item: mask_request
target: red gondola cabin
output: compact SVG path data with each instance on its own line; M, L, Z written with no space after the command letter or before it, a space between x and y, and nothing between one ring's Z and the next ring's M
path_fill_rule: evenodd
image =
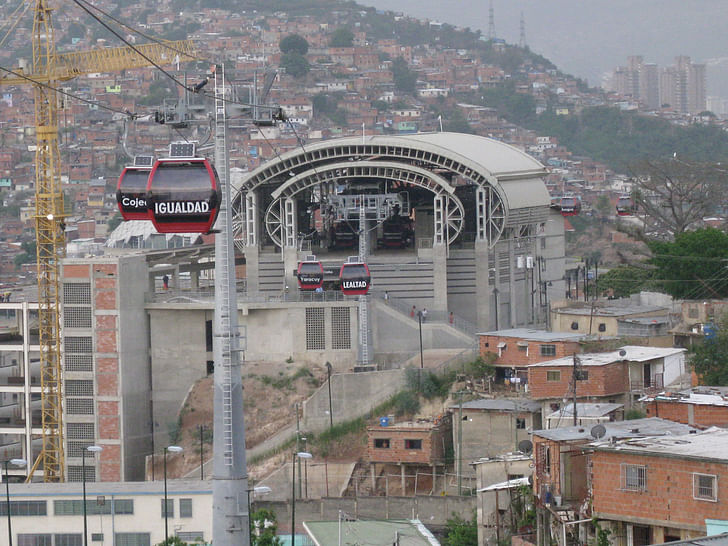
M623 195L618 198L616 205L616 211L619 216L633 216L636 210L636 206L631 196L629 195Z
M308 256L306 260L299 262L297 270L297 277L299 289L308 291L311 290L316 290L323 287L324 270L320 261L317 261L315 256Z
M581 210L581 201L578 197L566 195L561 198L560 203L560 207L562 216L571 216L578 215Z
M344 263L341 267L339 277L341 284L341 289L344 295L363 295L367 294L370 286L371 280L370 272L366 263L353 261Z
M134 160L134 165L125 167L118 180L116 196L118 206L123 219L126 221L131 220L150 220L146 198L146 192L149 174L151 170L154 159L152 156L137 156Z
M218 178L215 169L207 159L196 157L176 157L156 160L149 176L147 188L147 199L150 218L159 233L208 233L212 227L219 211L221 196Z

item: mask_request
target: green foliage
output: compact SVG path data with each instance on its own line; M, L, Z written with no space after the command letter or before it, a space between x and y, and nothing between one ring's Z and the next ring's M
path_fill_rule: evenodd
M630 408L625 414L625 420L632 420L645 418L646 416L645 412L644 412L637 408Z
M352 47L353 45L354 36L353 32L346 28L338 28L333 32L329 41L329 47Z
M381 100L374 100L372 103L372 107L376 109L381 112L386 111L388 110L390 106L388 102Z
M279 546L282 544L281 539L276 536L277 530L277 519L274 511L267 509L259 509L251 514L250 523L252 529L251 536L252 537L251 546Z
M400 392L395 396L393 401L395 414L398 416L409 415L415 414L420 408L420 402L416 393L412 391L406 390Z
M21 244L21 248L23 252L15 256L13 261L15 266L17 267L23 264L29 263L33 263L37 260L36 247L36 243L33 239L33 241L26 241Z
M596 535L595 546L610 546L611 543L609 539L609 535L611 534L611 530L602 528L596 518L592 518L592 522L594 526L596 531Z
M701 380L701 384L720 386L728 385L728 314L722 316L717 320L715 336L711 339L705 339L702 343L694 344L690 350L690 362L694 370Z
M409 93L414 93L416 87L417 75L409 69L407 63L402 57L399 57L392 62L392 69L394 84L396 89L402 92Z
M728 279L725 272L725 257L728 253L728 234L712 227L676 234L674 242L654 241L647 243L654 256L650 261L656 268L655 276L663 290L675 298L695 299L710 298L723 298L728 296Z
M307 60L302 54L294 52L286 53L281 56L280 66L285 69L287 73L291 75L295 78L301 78L306 76L310 70L310 66Z
M464 365L464 372L477 378L483 378L495 375L495 368L492 362L497 358L495 353L488 353L484 359L481 355L475 360Z
M457 514L453 513L453 517L447 520L446 533L443 543L442 541L443 546L477 546L477 523L475 513L470 521L466 521Z
M309 45L306 39L297 34L290 34L281 39L279 43L279 48L283 54L296 53L300 55L306 55L309 49Z
M514 492L511 504L511 508L514 515L515 525L511 530L512 534L521 533L525 531L532 531L536 524L536 512L533 500L533 492L532 488L526 485L520 485Z
M313 387L319 387L319 382L308 368L302 367L296 370L292 375L281 375L281 377L276 378L265 375L256 376L263 384L281 390L294 390L294 385L295 381L301 378L305 378L308 384Z
M114 216L109 219L107 223L108 232L110 233L111 232L118 227L123 220L120 213L117 212Z
M150 84L148 93L145 97L140 97L137 101L138 104L146 106L152 106L161 105L164 101L165 98L176 98L176 90L171 89L174 85L171 81L165 78L155 81Z
M515 82L508 82L507 84L498 87L481 90L482 101L485 106L496 108L499 115L515 123L527 126L536 122L536 103L534 98L529 94L517 93L515 87Z
M316 447L318 453L323 457L329 456L333 448L335 448L334 443L352 434L360 435L366 431L366 421L364 417L336 424L332 427L317 435L308 434L309 444Z
M644 267L628 265L621 265L599 275L597 282L597 289L600 294L610 293L615 297L620 298L627 297L632 294L638 293L643 290L651 288L653 284L651 281L654 275L653 271Z
M189 544L181 539L177 536L171 536L166 539L160 542L155 546L189 546Z

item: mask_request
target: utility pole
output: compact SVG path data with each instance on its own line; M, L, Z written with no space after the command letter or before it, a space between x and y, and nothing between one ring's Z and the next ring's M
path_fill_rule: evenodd
M297 453L301 452L300 443L301 436L300 431L299 402L295 402L296 422L296 451ZM301 464L301 458L297 456L298 462L298 474L299 478L298 483L298 497L302 499Z
M457 464L458 495L462 495L462 462L463 458L462 453L462 403L463 391L459 391L456 393L459 397L458 412L458 441Z
M572 375L573 389L573 425L576 426L578 425L577 418L577 388L578 372L578 368L579 360L575 353L573 353L573 371Z

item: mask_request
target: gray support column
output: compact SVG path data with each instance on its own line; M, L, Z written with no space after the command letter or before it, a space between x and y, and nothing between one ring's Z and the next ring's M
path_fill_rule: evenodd
M284 274L286 286L289 286L289 294L297 290L297 285L295 273L298 263L297 236L296 207L295 199L283 198L282 201L283 216L282 253L282 259L284 263Z
M516 291L516 285L515 276L517 271L514 241L512 237L507 240L509 259L509 293L510 315L510 323L511 328L515 328L517 325L517 309L516 302L517 298Z
M256 295L259 291L260 274L259 269L259 259L260 251L258 245L248 246L244 247L244 252L246 263L246 272L247 294L250 295Z
M446 221L447 209L447 196L443 195L435 195L433 200L434 216L433 253L433 296L434 298L432 306L434 310L446 311L448 306L447 293L447 261L448 253Z
M493 300L492 288L489 284L489 273L490 269L489 256L489 247L487 241L476 241L475 246L475 276L476 300L477 304L476 311L477 324L478 328L486 331L492 329L491 320Z
M259 215L257 193L258 192L252 191L245 193L244 200L244 232L245 236L244 241L245 246L250 247L258 247L258 237Z

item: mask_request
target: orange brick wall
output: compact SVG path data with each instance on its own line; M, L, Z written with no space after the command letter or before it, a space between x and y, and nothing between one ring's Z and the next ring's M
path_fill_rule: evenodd
M588 380L579 381L577 387L577 397L617 395L629 391L627 369L624 362L615 362L602 366L588 366L583 369L588 372ZM561 398L566 393L571 391L570 382L573 369L567 366L541 366L528 369L528 381L532 399ZM547 381L547 371L561 371L560 381Z
M481 335L479 339L480 355L485 356L487 352L496 355L495 365L506 366L524 367L528 365L555 359L582 352L579 343L559 341L545 343L529 341L528 354L526 350L518 347L517 342L526 340L517 338L492 335ZM556 352L555 356L541 356L540 345L554 345ZM501 341L507 345L501 352L502 356L498 357L498 345Z
M442 450L442 433L438 430L398 429L391 427L376 427L369 429L367 453L369 462L389 463L442 464L444 457ZM422 450L405 449L405 439L422 440ZM374 439L386 439L390 440L390 448L374 448Z
M655 456L596 451L592 456L593 512L599 517L614 519L638 518L642 521L651 520L657 525L667 525L673 527L680 525L703 527L705 518L728 520L728 503L724 502L728 495L728 465L716 463ZM647 491L621 491L621 463L647 465ZM718 502L693 499L693 472L717 475Z
M550 485L552 494L557 496L561 496L560 479L560 447L558 443L535 435L533 437L533 450L535 466L534 471L534 493L540 496L543 485ZM548 447L550 451L550 472L547 473L545 468L543 450ZM541 501L546 501L542 497Z
M661 400L649 402L646 406L646 412L648 417L654 416L686 424L701 426L713 426L728 427L728 406L720 406L691 404L677 401ZM692 420L690 415L692 407Z

